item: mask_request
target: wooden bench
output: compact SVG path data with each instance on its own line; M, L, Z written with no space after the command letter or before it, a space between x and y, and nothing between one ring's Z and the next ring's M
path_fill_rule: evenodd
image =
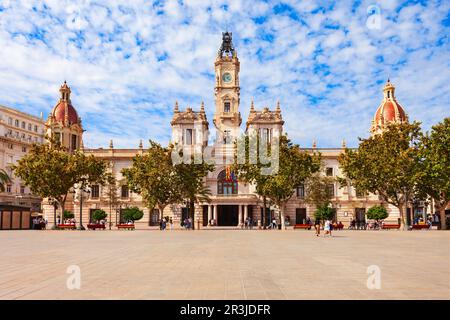
M121 229L125 230L135 230L135 225L133 224L118 224L117 227L120 231Z
M383 224L382 227L382 229L388 229L386 230L393 229L400 229L400 224Z
M294 229L305 229L310 230L312 226L308 224L295 224L294 227Z
M412 230L416 230L429 229L429 225L425 224L415 224L417 225L412 225Z
M64 230L68 229L69 230L74 230L76 229L76 225L74 224L58 224L57 227L58 229L62 229Z
M105 224L89 224L87 225L88 229L92 230L101 229L105 230L105 226L106 228Z

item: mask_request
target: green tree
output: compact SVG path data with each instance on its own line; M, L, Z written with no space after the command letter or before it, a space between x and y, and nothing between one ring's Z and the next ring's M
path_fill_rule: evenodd
M282 228L285 228L285 207L286 203L292 196L296 188L302 184L314 173L320 169L320 154L310 154L305 151L301 151L298 145L293 144L285 135L278 138L273 138L268 145L266 152L271 160L266 165L265 161L255 166L251 165L246 159L245 163L249 165L247 170L245 166L240 168L240 174L244 176L249 172L250 178L254 176L253 182L262 182L260 189L261 194L265 194L279 209L279 217L281 222ZM258 179L258 173L251 173L259 169L262 174L268 176L264 180ZM259 153L259 158L264 155ZM263 147L263 153L265 152Z
M128 208L125 208L122 212L122 216L125 221L129 221L130 220L134 222L135 221L140 220L143 216L144 215L143 211L136 207L132 207Z
M7 172L3 169L0 169L0 192L5 192L6 188L5 187L6 184L11 182L11 179Z
M406 207L413 195L416 181L418 144L420 133L420 128L419 123L407 124L390 124L382 134L377 134L367 139L361 139L361 142L357 150L346 149L344 153L340 155L339 162L342 170L345 176L358 191L362 192L369 192L377 194L386 202L395 206L399 209L402 228L406 230ZM345 183L344 179L340 180Z
M317 207L315 211L315 220L320 219L322 222L326 220L333 219L335 211L334 210L334 209L329 206L319 206L321 207Z
M111 230L112 222L111 218L113 209L116 209L119 203L119 198L117 194L118 193L117 180L112 173L108 173L106 176L105 181L105 198L107 199L109 206L109 213L110 217L109 222L109 227Z
M194 217L195 215L195 203L210 202L210 198L211 192L208 186L206 186L204 180L208 172L212 172L214 170L214 166L203 161L196 164L192 155L190 163L178 163L174 165L174 177L176 181L177 188L177 192L181 198L185 199L189 209L189 215L192 220L192 228L195 229ZM176 150L177 146L170 146L169 149L172 152L176 152L178 153L176 158L180 160L183 156L183 153Z
M419 198L426 198L428 196L434 199L436 208L439 210L440 215L441 229L446 229L446 221L445 208L450 202L450 118L446 117L443 121L432 127L431 133L427 133L422 136L418 157L419 169L417 172L417 190Z
M234 164L231 166L231 170L235 173L239 181L246 183L256 185L255 192L262 200L263 205L262 218L262 228L266 228L266 215L268 204L268 183L269 175L265 173L263 169L268 167L268 163L260 157L260 151L266 151L259 146L261 142L257 134L250 134L252 135L241 136L235 144L236 148ZM270 159L271 150L268 147L266 153ZM239 149L239 145L245 148Z
M107 214L104 210L98 209L92 213L92 220L95 221L99 221L103 220L107 218Z
M75 184L84 185L91 183L103 184L107 165L103 160L97 159L92 155L88 156L78 151L71 153L57 143L49 143L40 145L35 144L31 148L28 154L19 160L17 164L12 166L15 175L23 181L26 185L30 187L32 193L43 198L51 198L60 207L61 217L63 214L66 200L69 193Z
M318 172L307 178L305 187L306 191L305 201L310 204L315 206L316 208L327 207L330 205L333 195L330 191L329 188L330 185L334 184L335 180L333 177L324 176Z
M133 163L131 167L122 169L122 174L126 179L130 190L141 195L151 212L154 208L158 208L160 213L160 218L163 219L163 212L166 206L173 203L181 202L183 199L178 186L179 180L176 174L171 158L171 149L163 147L150 139L150 146L146 153L136 155L133 159Z
M64 219L73 219L75 217L73 212L72 212L68 210L64 210L64 214L63 215Z
M370 219L378 221L386 219L388 216L389 215L386 208L380 205L377 205L373 206L368 209L366 214L368 219Z

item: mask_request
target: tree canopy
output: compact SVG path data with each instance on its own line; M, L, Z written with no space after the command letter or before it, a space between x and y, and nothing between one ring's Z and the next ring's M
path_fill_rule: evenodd
M262 154L258 154L258 161L255 163L251 163L249 155L243 164L235 166L239 176L243 177L245 181L256 184L257 192L269 198L278 207L282 226L284 229L284 207L287 201L292 197L295 189L305 182L305 180L320 169L320 154L310 154L305 151L301 151L298 145L294 144L284 135L280 137L272 139L271 144L276 144L273 146L279 148L272 148L272 145L267 149L270 158L278 162L275 166L273 162L264 164L259 160ZM264 170L270 168L276 168L270 171Z
M35 144L31 147L30 151L14 165L12 167L14 174L22 180L26 185L30 187L32 193L41 197L54 199L60 206L62 213L69 191L77 184L84 185L90 183L96 183L103 184L104 182L107 165L104 161L96 158L92 155L88 156L79 151L71 153L57 143L49 144Z
M107 218L107 214L104 210L98 209L92 213L92 220L96 221L100 221L105 219Z
M416 189L419 198L425 198L427 195L434 199L436 206L439 210L440 214L441 229L446 229L445 208L450 202L450 118L445 118L443 121L432 127L431 133L427 133L422 136L421 142L418 154L418 168L416 177L417 181Z
M182 196L179 191L179 179L176 175L171 158L171 150L162 146L154 141L150 140L150 146L146 153L136 155L133 159L133 163L131 167L122 169L122 174L126 179L131 191L139 193L150 209L158 208L162 220L164 208L171 203L180 202L183 200Z
M127 208L123 209L122 213L122 217L125 221L129 221L130 220L134 222L135 221L140 220L143 216L144 215L143 211L136 207L129 207L131 208Z
M417 163L417 157L419 148L420 128L419 123L415 122L414 123L390 124L383 133L374 135L367 139L362 139L357 150L346 149L344 153L340 155L339 160L340 165L345 177L349 179L352 185L361 192L369 192L377 194L386 202L395 206L400 210L401 223L404 229L406 228L406 206L413 195L416 182L416 176L418 168Z
M315 206L317 208L324 207L328 207L331 202L333 195L330 191L328 187L335 182L334 178L326 176L323 176L319 171L309 177L306 181L305 187L306 193L305 201L310 204Z
M382 220L386 219L389 215L386 208L382 206L378 205L377 205L369 208L366 213L368 219L377 220Z

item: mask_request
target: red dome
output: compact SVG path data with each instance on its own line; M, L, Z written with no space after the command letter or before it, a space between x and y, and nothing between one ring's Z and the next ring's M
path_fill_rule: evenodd
M384 98L381 104L376 111L373 119L372 124L371 132L374 133L380 132L388 123L399 123L408 122L408 118L403 108L397 101L395 97L395 88L392 83L388 80L383 90L384 94Z
M79 123L79 121L77 113L75 109L71 104L66 101L60 101L55 107L53 110L52 114L57 121L60 122L64 123L66 118L66 110L68 113L68 120L70 125Z
M395 100L389 101L390 100L386 101L377 109L374 120L377 124L380 120L382 123L387 122L394 122L399 121L404 122L407 120L405 111L404 110Z

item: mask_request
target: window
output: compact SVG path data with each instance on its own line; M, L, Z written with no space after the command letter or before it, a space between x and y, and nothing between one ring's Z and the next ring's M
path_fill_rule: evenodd
M31 131L32 129L32 124L28 124L28 130Z
M26 137L25 133L22 133L21 137L22 139L26 139Z
M13 149L13 144L9 143L8 145L8 149Z
M121 185L121 198L129 198L129 189L127 185L123 185L122 187Z
M228 167L227 169L220 172L218 176L217 187L217 193L225 195L236 194L238 193L238 182L236 177L234 173Z
M303 184L297 187L297 197L301 199L304 199L305 197L305 188Z
M26 124L23 120L21 125L22 129L25 129L26 128Z
M333 176L333 168L331 167L327 167L326 170L326 176Z
M269 143L270 143L271 139L271 129L267 128L263 128L261 129L260 130L260 135L262 142Z
M8 119L8 124L11 125L13 124L13 120L10 116Z
M387 97L390 98L390 91L387 92Z
M20 186L20 192L21 194L25 194L25 186Z
M13 157L14 156L10 155L8 156L8 160L7 160L9 164L12 164L13 162Z
M59 132L55 132L57 133L54 133L54 140L57 142L61 142L61 134Z
M224 144L230 144L231 142L231 131L229 130L224 130L223 141Z
M296 208L296 224L306 224L307 218L306 212L306 208Z
M38 127L36 124L34 127L34 131L37 132L38 132Z
M92 185L91 188L91 198L95 199L99 198L99 185Z
M229 102L224 102L224 112L228 113L229 111L230 113L231 107L231 103Z
M19 127L19 120L16 119L15 122L15 126L18 127Z
M76 150L77 148L77 135L72 135L71 148L72 150Z
M22 148L22 152L27 152L27 148L23 146Z
M334 184L328 184L327 187L327 191L330 196L333 197L335 196L335 191Z
M9 183L6 187L6 191L7 193L11 193L11 186Z
M186 129L185 132L185 140L184 138L185 145L193 145L193 129Z

